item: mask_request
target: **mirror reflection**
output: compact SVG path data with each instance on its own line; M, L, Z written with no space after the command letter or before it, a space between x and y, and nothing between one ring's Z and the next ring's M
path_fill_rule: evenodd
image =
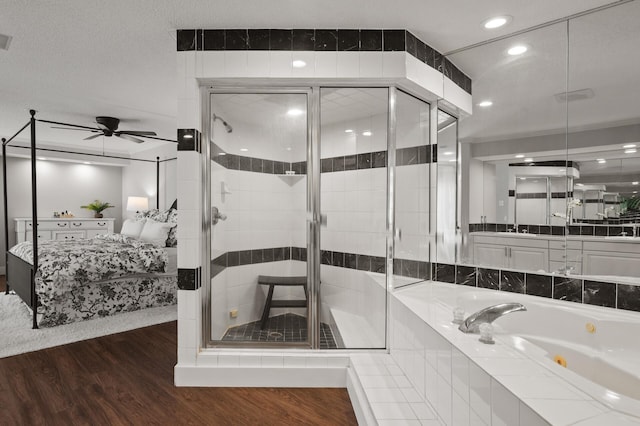
M459 263L534 272L622 277L621 281L640 276L640 203L638 192L640 177L640 85L635 84L640 74L640 64L634 56L623 53L632 47L640 32L640 23L632 18L640 13L640 5L632 2L452 54L448 58L462 69L469 70L473 79L474 115L459 117L460 182L461 202ZM524 47L524 53L512 56L508 50L516 45Z

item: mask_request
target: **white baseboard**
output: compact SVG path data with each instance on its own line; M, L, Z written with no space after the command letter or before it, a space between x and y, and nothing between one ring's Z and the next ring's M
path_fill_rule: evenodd
M347 384L347 367L297 368L286 368L278 367L274 368L256 367L209 367L177 364L174 368L174 384L179 387L189 386L202 387L334 387L345 388Z

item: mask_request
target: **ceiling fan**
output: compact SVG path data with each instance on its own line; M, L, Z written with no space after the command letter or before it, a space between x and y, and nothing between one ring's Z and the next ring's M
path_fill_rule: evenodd
M137 143L144 143L145 141L135 136L146 137L151 137L156 136L156 132L148 131L122 130L118 130L120 119L112 117L99 116L94 119L98 127L97 128L72 124L60 123L70 127L64 127L52 126L52 128L71 130L89 131L96 134L84 138L84 140L90 140L102 136L108 137L115 136Z

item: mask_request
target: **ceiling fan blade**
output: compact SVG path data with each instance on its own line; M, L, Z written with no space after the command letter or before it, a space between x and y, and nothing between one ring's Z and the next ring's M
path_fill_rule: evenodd
M101 136L103 136L103 134L102 133L98 133L96 134L95 134L86 138L83 139L85 140L89 140L97 138Z
M121 134L125 134L141 136L154 136L158 135L154 132L152 131L119 131L115 133Z
M101 132L100 130L96 129L82 128L64 127L55 126L51 126L51 128L67 130L82 131L97 132Z
M114 135L116 136L136 143L144 143L145 141L143 140L127 134L118 133Z

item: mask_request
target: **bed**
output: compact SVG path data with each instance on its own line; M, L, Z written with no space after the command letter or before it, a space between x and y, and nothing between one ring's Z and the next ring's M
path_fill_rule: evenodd
M7 254L7 283L33 311L33 327L49 327L152 307L165 306L177 303L177 247L165 247L120 234L104 234L88 239L38 242L38 270L33 271L33 241L25 241L11 248ZM141 212L142 219L155 214L165 221L175 221L175 212ZM167 245L175 245L175 225L167 238Z

